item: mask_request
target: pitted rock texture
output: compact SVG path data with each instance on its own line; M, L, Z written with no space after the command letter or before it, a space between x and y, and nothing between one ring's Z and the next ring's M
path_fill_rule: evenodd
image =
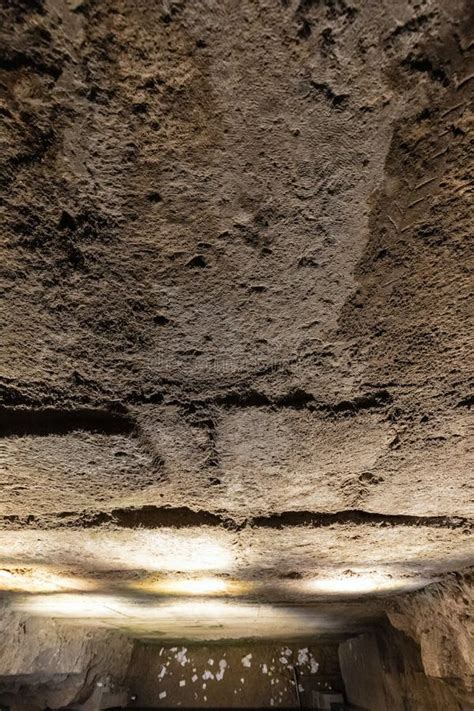
M420 647L423 666L426 675L452 685L459 699L468 704L474 703L474 654L472 642L473 632L472 612L474 599L473 582L473 569L463 574L454 574L448 577L440 584L427 587L424 591L400 598L394 605L389 607L388 615L393 626L401 630L415 640Z
M110 0L16 0L3 6L0 66L4 216L2 268L6 296L2 306L2 485L0 511L3 526L17 516L48 526L66 515L89 516L120 507L182 507L235 520L297 511L332 513L360 510L384 516L440 517L450 528L452 519L472 517L472 483L470 479L468 337L469 200L472 196L469 169L472 76L471 8L461 2L399 0L395 3L297 0L245 2ZM123 428L115 432L114 418L123 419Z
M457 694L457 689L443 679L431 677L425 673L419 647L413 640L388 625L360 636L350 639L339 646L339 656L348 700L357 708L362 708L368 711L446 711L464 711L471 708L463 703Z
M472 383L469 369L473 86L473 7L461 0L5 0L0 9L1 304L0 305L0 581L9 590L0 623L7 644L0 651L0 701L21 708L74 704L98 708L105 688L96 684L125 680L134 638L240 639L364 631L388 608L392 622L419 642L425 672L437 683L421 683L424 690L454 688L461 705L472 692L472 647L467 639L466 586L453 583L391 603L359 588L347 596L304 588L314 579L347 583L385 576L395 590L412 590L472 562ZM163 573L185 580L186 572L234 579L251 591L237 599L215 601L216 610L234 609L226 626L173 598L169 610L142 587L159 583ZM97 604L91 623L118 628L114 632L86 629L79 603ZM59 614L59 598L66 597L65 617L80 620L80 633L47 618ZM49 593L35 593L34 584L55 583L58 609ZM11 580L32 585L30 592L10 590Z
M0 628L3 642L0 652L0 702L17 711L41 711L46 708L63 708L71 704L76 708L82 708L79 704L95 696L103 687L120 689L124 682L133 652L133 642L122 635L106 630L85 630L63 625L52 619L34 619L12 613L1 605ZM86 708L96 709L100 707L92 705Z

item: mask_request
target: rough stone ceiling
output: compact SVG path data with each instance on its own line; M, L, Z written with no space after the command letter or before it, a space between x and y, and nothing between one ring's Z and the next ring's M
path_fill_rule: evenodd
M235 596L249 604L322 605L321 600L411 589L472 562L472 474L469 277L472 198L472 8L459 1L262 0L241 2L113 0L16 0L3 6L0 64L3 210L2 273L5 288L2 311L0 562L5 574L1 586L11 593L34 592L35 580L58 576L55 591L76 590L87 580L96 595L125 595L129 605L140 599L135 584L211 574L243 586ZM348 615L364 621L370 611L356 605ZM180 545L196 566L183 569ZM208 538L210 549L195 549L201 535ZM216 565L217 550L225 551L226 565Z

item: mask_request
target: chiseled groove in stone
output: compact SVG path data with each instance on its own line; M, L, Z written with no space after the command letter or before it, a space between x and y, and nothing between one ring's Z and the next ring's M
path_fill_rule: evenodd
M236 408L240 409L266 407L294 409L306 409L342 413L383 407L392 403L392 396L385 388L361 393L352 399L332 403L318 400L313 394L302 389L297 388L273 397L254 389L240 389L236 388L210 398L196 399L170 399L166 402L164 392L155 392L145 396L131 396L127 401L133 404L163 404L163 407L177 405L187 409L205 408L215 406L231 409ZM29 405L23 404L19 407L0 405L0 436L23 434L43 435L54 434L60 429L61 433L78 429L116 433L122 433L134 428L133 418L126 413L126 400L123 406L124 412L96 407L59 408L51 406Z
M0 407L0 437L25 436L42 436L61 435L77 431L82 431L106 434L130 434L134 431L136 426L134 420L126 414L91 408L67 409L47 408L39 409Z
M249 518L242 522L237 522L230 517L201 510L195 511L187 507L160 507L149 505L135 508L119 508L106 512L92 513L82 512L65 512L42 517L31 515L24 517L13 515L0 517L0 528L21 528L25 526L31 528L98 528L109 525L121 528L188 528L201 526L222 527L238 531L247 527L277 529L302 526L317 528L335 525L356 525L425 527L472 530L474 521L467 517L392 515L369 512L355 509L336 512L288 511L277 514Z
M211 399L183 401L176 400L166 403L180 405L186 409L203 408L210 406L220 406L226 409L238 408L238 409L266 407L296 409L296 410L305 409L325 411L340 413L346 412L351 413L367 409L383 407L391 403L392 398L388 391L384 390L362 394L351 399L333 403L328 403L320 401L310 392L298 388L272 398L265 394L254 389L244 390L231 390L223 395L219 395Z

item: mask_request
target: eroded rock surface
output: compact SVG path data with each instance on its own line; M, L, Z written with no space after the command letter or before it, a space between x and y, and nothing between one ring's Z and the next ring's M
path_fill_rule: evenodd
M0 620L2 643L0 650L0 703L5 703L16 711L41 711L46 708L62 708L74 703L78 705L88 700L106 687L111 690L122 690L132 655L133 643L123 635L106 630L81 629L77 627L68 627L50 618L37 619L13 613L2 605ZM90 706L93 711L101 706Z
M393 627L383 625L341 644L339 654L348 700L372 711L388 711L428 709L443 711L464 711L472 708L474 701L474 665L472 640L473 632L472 616L473 602L472 571L446 576L442 582L426 587L423 591L404 595L388 603L385 610Z
M16 594L11 580L43 584L45 574L94 582L93 594L129 595L132 584L157 573L210 572L252 583L253 602L307 602L301 587L312 578L385 576L410 590L472 561L472 477L469 283L472 186L472 6L459 0L241 0L100 0L10 0L2 5L0 39L2 236L1 269L4 298L1 305L0 464L1 586ZM454 584L446 593L411 598L390 613L392 621L419 642L426 673L468 693L468 643L462 629L464 610ZM372 600L352 608L356 626L384 608ZM21 633L19 617L4 617L10 637ZM444 634L453 639L450 656L443 656ZM194 552L199 536L208 536L207 548ZM198 567L178 567L181 553ZM76 657L91 659L86 642ZM438 632L425 628L434 615Z
M415 640L420 647L424 671L428 676L454 686L460 699L472 704L474 703L474 654L472 641L474 632L472 618L473 602L472 572L464 575L452 575L438 585L430 586L421 592L401 598L388 613L391 623Z
M431 711L468 711L471 707L463 704L453 687L442 679L426 675L420 655L419 647L412 639L390 627L386 627L351 639L340 645L339 654L348 699L358 708L362 708L368 711L417 711L427 709Z
M4 515L57 513L153 503L218 511L235 518L291 510L336 511L355 508L388 514L470 516L468 460L468 270L470 73L469 7L460 2L296 2L222 3L38 0L34 3L17 2L4 6L1 62L5 220L2 263L7 295L3 321L3 424L19 409L18 424L1 444L4 461L1 508ZM106 412L127 413L134 427L119 435L111 433ZM25 409L52 425L43 434L20 423ZM70 417L66 433L61 417Z

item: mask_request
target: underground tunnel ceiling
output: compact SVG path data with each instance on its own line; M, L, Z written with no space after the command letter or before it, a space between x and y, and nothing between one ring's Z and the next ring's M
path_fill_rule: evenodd
M473 562L472 446L469 300L472 215L472 35L468 4L438 0L379 2L372 1L146 2L142 0L19 0L3 5L0 61L3 218L1 267L3 284L0 427L0 586L5 604L23 613L95 620L144 636L212 638L311 634L352 630L381 614L383 596L415 590Z

